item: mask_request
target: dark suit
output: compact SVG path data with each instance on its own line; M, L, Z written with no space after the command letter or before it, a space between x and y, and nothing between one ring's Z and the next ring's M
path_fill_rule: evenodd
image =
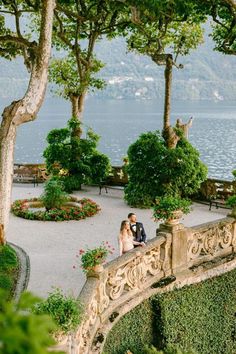
M146 242L146 234L142 223L138 222L136 222L136 231L135 231L133 227L135 224L131 225L130 223L130 227L133 234L134 240L138 242Z

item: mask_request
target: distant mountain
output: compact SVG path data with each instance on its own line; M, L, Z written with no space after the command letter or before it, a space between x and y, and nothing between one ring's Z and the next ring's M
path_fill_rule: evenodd
M96 91L90 94L91 95L103 99L107 98L118 99L150 99L163 97L164 89L164 67L159 67L147 57L133 53L127 52L125 41L122 37L111 41L103 40L96 47L97 57L106 63L99 76L103 77L107 83L107 87L102 91ZM173 98L187 100L235 100L236 96L236 57L223 55L217 52L213 51L213 44L210 38L206 36L205 43L186 57L182 58L181 63L184 63L184 69L174 69L173 78ZM11 62L0 59L0 98L9 97L16 98L22 95L26 88L28 83L28 74L20 58ZM50 90L48 90L48 95L51 95Z

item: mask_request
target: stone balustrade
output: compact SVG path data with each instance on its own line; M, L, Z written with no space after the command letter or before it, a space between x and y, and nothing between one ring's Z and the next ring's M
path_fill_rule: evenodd
M46 165L44 164L23 164L17 163L15 164L14 165L14 172L13 176L14 182L19 182L24 183L28 182L27 178L22 178L22 176L26 177L35 176L37 177L38 182L44 182L48 177L46 170ZM124 166L113 166L112 169L112 174L109 178L108 182L112 185L118 185L122 186L128 183L128 177L124 170Z
M198 198L207 200L220 197L224 199L226 199L231 195L236 194L236 181L224 181L224 180L208 178L207 180L202 183L200 189Z
M236 181L227 181L216 179L209 178L201 184L200 190L197 199L204 200L208 200L212 198L216 198L220 196L225 199L229 196L236 193ZM21 164L17 163L19 164L14 164L14 179L16 182L23 181L20 177L22 176L22 172L27 168L28 174L36 175L35 173L40 176L39 181L43 181L47 179L46 168L46 164ZM124 170L124 166L112 166L112 174L109 178L109 184L114 185L124 185L128 183L128 177Z
M194 228L190 233L188 239L188 243L187 258L189 267L197 265L202 263L207 262L219 257L223 257L233 253L236 251L236 224L234 218L226 218L222 220L204 224Z
M219 267L226 267L221 271L227 271L227 262L231 262L230 268L236 267L236 261L234 257L236 249L236 219L228 217L223 219L191 228L186 228L181 223L173 226L162 224L157 231L157 236L148 242L146 247L139 247L114 260L106 265L101 273L93 273L93 276L88 277L79 297L84 306L84 318L80 326L64 347L59 345L58 349L65 350L71 354L84 354L101 353L107 334L112 327L122 316L147 298L159 291L169 291L176 287L202 280L219 273ZM206 270L203 265L207 265ZM211 272L207 274L210 268Z

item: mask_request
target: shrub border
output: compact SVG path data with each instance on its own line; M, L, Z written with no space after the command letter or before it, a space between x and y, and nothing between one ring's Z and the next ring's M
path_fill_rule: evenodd
M14 215L22 218L31 220L48 221L59 221L80 220L92 216L98 213L100 209L99 205L94 202L93 200L85 198L79 199L75 197L70 197L70 201L82 204L79 206L71 206L69 210L59 209L55 208L47 211L38 211L34 212L29 210L30 205L26 205L30 202L36 202L41 200L39 198L25 199L15 200L11 206L11 210Z

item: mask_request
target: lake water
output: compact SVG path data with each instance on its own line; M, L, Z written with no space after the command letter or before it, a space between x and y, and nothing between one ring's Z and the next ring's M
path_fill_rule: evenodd
M192 115L194 119L193 125L189 132L189 140L200 152L201 158L206 164L209 170L208 177L227 179L231 179L231 171L236 168L236 102L226 102L222 101L214 102L187 102L183 101L172 103L172 120L174 123L179 116L186 122ZM84 124L93 128L93 130L101 136L99 147L101 151L109 156L113 165L122 165L122 157L126 155L128 146L137 139L141 132L154 130L162 128L162 114L163 108L161 102L153 101L123 100L96 100L90 97L86 102L86 107L84 117ZM18 129L15 154L15 162L22 163L35 163L43 161L42 153L46 145L46 137L50 129L64 127L68 118L70 117L70 105L61 99L53 98L47 98L36 120L21 126Z

